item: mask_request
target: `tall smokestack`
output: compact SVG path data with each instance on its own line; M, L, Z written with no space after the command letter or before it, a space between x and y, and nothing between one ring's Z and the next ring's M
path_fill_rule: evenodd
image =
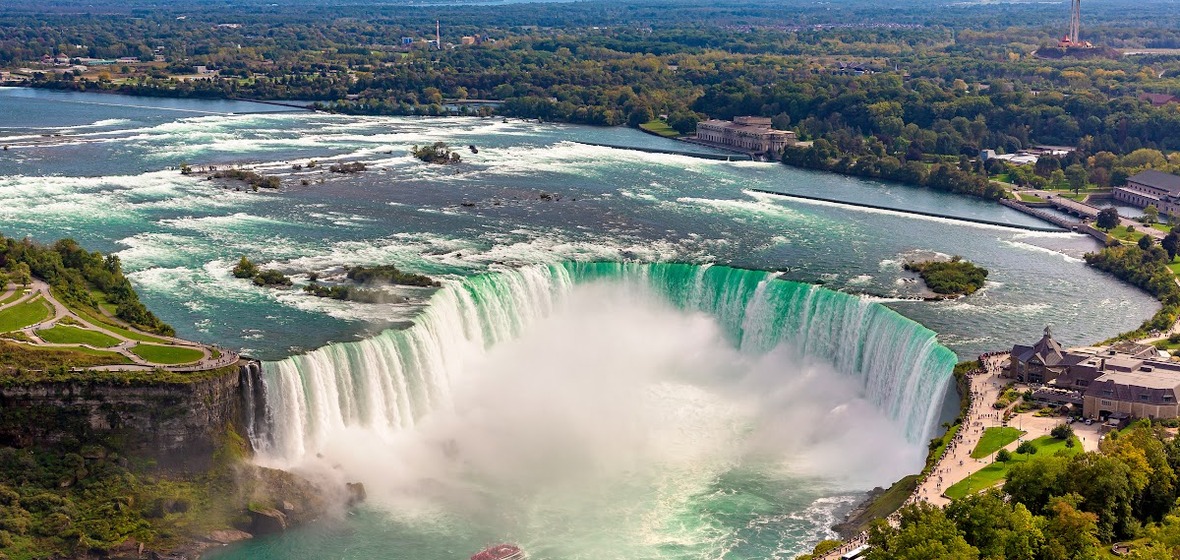
M436 45L437 49L441 50L441 29L440 20L436 20Z

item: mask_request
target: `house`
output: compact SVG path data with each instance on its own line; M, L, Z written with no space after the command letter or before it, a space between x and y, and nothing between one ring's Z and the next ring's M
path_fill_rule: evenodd
M1129 178L1124 186L1113 189L1113 199L1142 208L1152 204L1163 214L1173 214L1180 215L1180 176L1169 174L1154 170L1146 170Z
M1148 93L1144 93L1137 96L1141 100L1150 102L1154 106L1162 106L1171 103L1180 102L1180 98L1169 94Z

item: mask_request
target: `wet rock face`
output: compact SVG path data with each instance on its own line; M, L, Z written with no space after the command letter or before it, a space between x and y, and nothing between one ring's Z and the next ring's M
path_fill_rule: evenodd
M249 512L251 519L251 527L250 532L256 535L265 535L285 532L288 527L288 522L286 514L274 508L251 508Z

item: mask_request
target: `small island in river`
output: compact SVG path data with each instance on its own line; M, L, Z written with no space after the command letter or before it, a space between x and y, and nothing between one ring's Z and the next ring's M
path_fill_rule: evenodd
M954 256L949 261L935 260L908 262L904 263L904 269L918 274L932 291L940 295L953 296L970 295L983 286L988 274L987 270L963 259L959 256Z

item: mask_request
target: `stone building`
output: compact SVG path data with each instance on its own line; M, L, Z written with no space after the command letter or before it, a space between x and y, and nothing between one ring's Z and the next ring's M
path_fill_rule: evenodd
M696 139L705 142L734 148L758 154L781 154L787 146L795 144L796 140L793 132L774 130L771 125L771 119L767 117L737 116L733 121L711 120L697 123Z
M1113 199L1120 201L1142 208L1152 204L1159 210L1161 215L1170 214L1180 216L1180 176L1169 174L1154 170L1146 170L1129 178L1124 186L1113 189Z
M1089 418L1104 419L1113 416L1128 415L1138 418L1180 418L1180 404L1176 401L1180 390L1180 363L1168 361L1153 346L1124 342L1107 347L1063 349L1047 326L1043 336L1034 346L1014 345L1006 375L1016 381L1043 386L1052 391L1044 394L1041 400L1062 403L1081 404L1083 415Z

